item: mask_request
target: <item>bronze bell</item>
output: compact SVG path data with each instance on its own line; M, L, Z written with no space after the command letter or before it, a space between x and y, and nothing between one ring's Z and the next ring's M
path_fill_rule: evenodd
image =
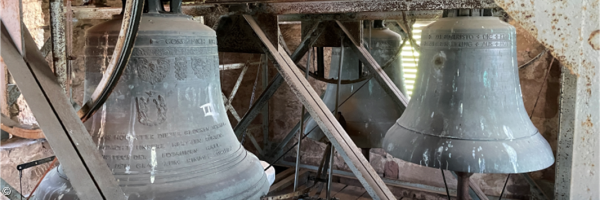
M486 16L463 16L442 18L423 29L418 70L414 93L404 113L388 132L383 141L383 150L400 159L425 166L469 173L521 173L539 170L549 167L554 161L553 153L548 143L534 126L528 116L523 103L518 73L515 28L496 17Z
M339 108L339 113L346 124L346 131L358 147L363 148L380 148L382 140L388 130L402 113L401 111L382 88L377 81L373 79L363 81L351 84L344 84L340 85ZM364 38L366 46L370 42L369 51L373 57L384 69L386 73L399 89L406 95L404 84L403 75L399 48L402 42L401 36L385 27L382 20L375 20L374 26L371 32L371 38L366 33ZM358 79L364 76L363 69L355 52L349 47L344 47L344 54L342 62L343 66L342 75L342 80L353 80ZM332 111L335 109L337 84L328 84L323 99L328 108ZM329 76L330 78L337 79L340 59L341 48L332 48L331 62ZM325 138L323 133L312 119L306 123L305 134L310 133L309 138L316 140L321 140ZM392 62L387 66L383 66L387 62Z
M224 199L258 199L268 192L269 185L262 166L256 157L244 149L235 136L226 114L221 96L216 38L215 31L178 12L164 12L159 0L147 0L148 12L143 14L134 48L128 65L120 81L103 107L86 124L89 132L97 143L97 148L101 152L128 199L205 199L209 200ZM91 91L96 87L110 58L121 27L121 17L111 20L93 27L86 33L86 88ZM62 199L79 199L59 167L47 175L34 195L37 199L47 199L62 196Z

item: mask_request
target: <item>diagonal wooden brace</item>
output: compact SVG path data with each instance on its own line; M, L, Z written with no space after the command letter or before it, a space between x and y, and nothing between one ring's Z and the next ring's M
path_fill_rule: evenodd
M279 87L283 82L282 76L278 73L273 79L266 89L263 92L242 118L242 120L234 127L234 131L238 139L246 129L267 103L270 98L272 97ZM291 59L296 62L300 60L308 50L308 49L321 35L324 31L325 27L322 23L315 23L313 27L310 29L309 34L302 41L296 50L291 54Z
M23 29L24 52L25 58L20 54L2 23L1 56L18 85L51 146L65 170L66 175L71 178L71 183L80 199L93 200L107 199L114 200L124 200L125 196L89 134L70 103L45 59L41 54L27 29Z
M350 42L349 46L356 52L360 59L375 76L374 77L381 86L397 105L404 111L408 103L408 98L402 94L385 72L375 60L364 46L360 45L360 41L356 41L346 27L340 21L336 21L339 27L346 35Z
M309 83L290 57L281 46L276 47L270 42L256 22L250 15L244 15L245 19L256 35L260 39L265 50L270 53L273 59L278 65L277 69L284 79L289 85L298 98L307 109L310 114L337 150L352 171L373 199L396 199L391 192L363 155L361 151L350 138L316 92Z

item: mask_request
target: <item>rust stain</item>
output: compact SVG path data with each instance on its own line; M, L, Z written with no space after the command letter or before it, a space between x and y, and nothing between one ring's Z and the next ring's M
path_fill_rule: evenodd
M598 30L596 30L591 33L588 40L589 45L595 50L600 50L600 29Z
M588 115L586 120L583 122L582 121L582 126L587 127L593 127L593 124L591 120L591 115Z

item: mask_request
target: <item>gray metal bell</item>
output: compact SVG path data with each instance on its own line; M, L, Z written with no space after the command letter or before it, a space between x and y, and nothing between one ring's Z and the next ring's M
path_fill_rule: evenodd
M417 79L414 93L404 113L394 126L388 131L383 143L384 150L400 159L425 166L446 169L453 171L476 173L521 173L540 170L550 166L554 161L553 153L548 143L541 135L531 122L524 107L520 88L516 50L516 33L514 27L494 17L452 17L441 19L422 30L422 40Z
M227 116L221 96L221 86L219 78L218 57L215 31L180 13L149 12L143 14L135 44L129 63L118 84L104 106L85 124L107 163L129 200L162 199L205 199L209 200L258 199L268 192L269 184L260 161L243 147L235 136ZM103 68L109 61L121 27L121 19L114 19L91 28L86 34L86 88L93 91L103 75ZM34 199L78 199L59 168L46 176L34 195ZM149 0L149 11L158 10L159 0Z
M358 147L363 148L380 148L382 139L387 131L402 113L401 111L375 79L371 79L356 83L340 85L339 110L346 124L346 131ZM381 65L391 61L390 65L384 68L385 72L400 90L406 94L404 84L399 48L402 42L400 35L384 27L382 20L377 20L374 28L372 29L370 38L366 37L364 41L371 43L370 52L374 59ZM359 79L362 71L358 57L350 47L344 47L342 78L344 80L350 80ZM328 108L333 111L335 107L337 84L328 84L323 99ZM341 48L333 48L332 53L329 77L337 80ZM306 123L305 133L310 133L309 138L316 140L320 140L324 139L324 134L312 119Z

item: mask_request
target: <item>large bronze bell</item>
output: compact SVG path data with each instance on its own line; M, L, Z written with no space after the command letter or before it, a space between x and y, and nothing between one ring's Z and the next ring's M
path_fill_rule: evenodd
M149 12L143 14L132 55L123 76L104 106L86 124L104 158L129 199L205 199L209 200L226 199L258 199L268 192L269 185L262 166L256 157L244 149L235 136L228 119L221 96L216 38L215 31L180 13L163 12L158 0L148 0ZM121 27L121 19L117 18L91 28L86 34L86 88L93 90L103 75L103 67L107 65ZM48 199L62 196L62 199L78 199L61 169L57 168L48 174L34 195L39 199Z
M388 132L383 143L384 150L400 159L425 166L469 173L524 173L543 169L553 164L554 160L553 154L548 142L544 139L530 120L524 107L519 80L516 50L516 32L514 27L494 17L479 17L468 16L443 18L423 29L417 79L414 93L404 113Z
M339 103L340 105L338 110L346 124L346 131L358 147L363 148L380 148L382 140L388 130L400 116L403 113L382 88L377 81L373 79L363 81L351 84L344 84L340 85ZM406 94L405 90L399 48L402 42L400 35L384 27L382 20L376 20L371 31L371 38L365 33L365 44L370 43L369 51L373 57L384 69L386 73L399 89ZM342 62L342 80L354 80L365 76L357 55L353 51L350 47L344 47L344 54ZM337 84L328 84L323 99L324 102L331 111L335 110ZM329 77L337 80L340 58L341 48L332 48L331 63ZM308 137L317 140L324 139L324 134L312 119L306 123L305 133L311 133ZM383 66L387 62L392 62L387 66Z

